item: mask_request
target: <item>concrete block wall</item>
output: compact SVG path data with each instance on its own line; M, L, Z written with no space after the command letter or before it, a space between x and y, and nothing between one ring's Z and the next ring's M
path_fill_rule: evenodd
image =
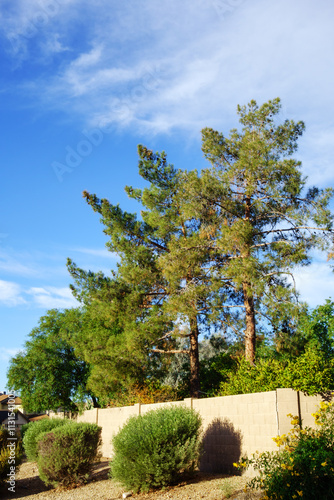
M99 419L98 423L102 428L102 455L105 457L112 458L112 451L111 440L114 434L116 434L128 419L130 417L139 415L140 408L138 403L137 405L118 408L102 409L99 410ZM109 424L112 422L112 425Z
M320 396L307 396L291 389L277 389L276 391L201 399L194 399L188 398L183 401L143 405L139 404L118 408L96 409L86 411L76 418L78 422L85 422L96 423L102 427L102 456L108 458L112 457L111 439L126 422L130 416L143 415L149 411L163 407L184 405L198 411L202 418L203 424L203 441L204 453L200 466L201 470L209 472L233 472L233 462L237 461L243 456L249 456L257 451L276 451L277 447L272 438L278 435L287 434L291 428L290 418L286 414L298 415L302 420L303 426L315 427L312 415L317 410L322 399Z
M170 402L162 403L150 404L140 405L140 414L142 415L152 410L154 410L165 407L178 406L186 406L191 407L191 398L181 401Z
M314 418L311 414L318 410L320 403L324 399L320 396L307 396L303 393L299 393L300 415L301 413L302 423L303 427L314 427Z
M136 416L140 414L140 404L135 404L137 405L117 408L95 409L86 411L81 415L77 415L76 421L79 422L95 423L102 427L102 447L101 452L103 457L108 458L112 458L112 451L111 440L114 434L116 434L119 430L131 416Z
M193 408L199 412L203 420L204 438L203 436L204 454L200 466L201 470L208 472L233 472L233 462L237 462L241 456L250 455L256 451L271 450L275 449L275 444L271 438L277 434L277 423L275 399L277 393L273 392L249 394L193 400Z
M98 413L99 409L95 408L94 409L88 410L87 410L77 417L76 420L77 422L90 423L94 423L98 424Z

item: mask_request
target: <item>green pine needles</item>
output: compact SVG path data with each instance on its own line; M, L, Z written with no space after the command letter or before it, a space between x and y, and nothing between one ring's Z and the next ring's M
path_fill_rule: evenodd
M200 434L201 424L201 417L194 411L180 405L151 411L142 416L131 417L120 431L112 440L114 455L111 465L111 477L121 482L125 487L134 491L147 491L151 488L158 488L165 487L178 481L182 475L192 473L197 465L201 452Z

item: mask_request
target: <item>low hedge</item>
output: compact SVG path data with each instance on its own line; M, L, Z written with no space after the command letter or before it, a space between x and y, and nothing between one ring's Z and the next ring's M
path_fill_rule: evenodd
M51 419L46 418L41 420L29 423L27 427L24 429L23 438L23 445L26 456L28 460L33 462L37 460L38 451L37 444L40 434L51 430L57 427L62 426L70 422L68 419L53 418Z
M54 429L50 432L46 432L38 436L38 455L37 460L40 477L46 485L70 487L83 481L91 469L93 464L99 457L98 449L101 444L101 428L95 424L81 423L71 423Z

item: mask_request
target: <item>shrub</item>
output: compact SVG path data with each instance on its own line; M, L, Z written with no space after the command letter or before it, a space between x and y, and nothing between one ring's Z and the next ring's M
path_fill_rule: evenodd
M20 431L22 441L23 439L25 434L29 427L30 426L34 423L32 422L28 423L22 425Z
M298 417L292 417L293 429L287 434L273 439L281 449L275 453L265 452L236 464L239 468L251 466L260 473L247 486L251 488L262 488L265 492L264 498L278 500L288 500L300 498L307 500L313 500L317 498L324 500L334 499L334 405L323 403L319 411L315 415L316 423L320 426L316 429L306 428L302 430Z
M7 429L0 427L0 451L4 448L6 448L9 436L9 433Z
M229 395L271 391L280 388L290 388L304 392L310 395L329 392L334 389L334 360L326 358L319 348L312 346L308 346L303 354L292 360L266 359L261 359L257 360L256 364L252 365L244 358L239 359L236 371L231 371L226 382L222 383L220 387L219 395Z
M44 419L34 422L29 423L27 428L24 430L23 443L24 450L26 454L28 461L37 461L38 448L37 447L37 442L40 434L45 432L50 431L56 427L63 426L69 422L69 420L55 418L53 419Z
M6 480L10 479L10 473L13 469L10 468L14 466L16 471L22 460L23 453L22 448L22 443L20 438L16 441L10 439L10 435L8 430L0 428L0 484L3 484ZM8 444L10 445L8 448Z
M98 449L101 444L101 427L95 424L81 423L70 423L54 429L50 432L46 432L38 436L38 456L37 460L40 476L46 485L61 486L69 487L83 481L86 474L90 471L93 464L99 457L98 453Z
M131 417L119 432L112 440L114 455L111 465L111 477L120 481L125 487L136 491L147 491L151 488L164 487L177 481L182 474L193 472L200 457L201 446L199 438L201 423L201 417L192 410L180 406L153 410L142 416Z

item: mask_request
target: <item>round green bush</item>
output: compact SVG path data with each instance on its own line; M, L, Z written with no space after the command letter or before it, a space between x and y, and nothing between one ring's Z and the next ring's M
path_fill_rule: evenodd
M200 433L201 427L201 419L198 413L190 409L178 406L153 410L142 416L131 417L119 432L112 440L114 455L111 465L111 477L119 481L127 488L136 491L147 491L151 488L160 488L177 482L182 475L193 472L199 460L201 451Z
M44 419L34 422L29 423L27 428L24 429L23 441L23 445L25 453L27 457L28 461L37 461L38 448L37 447L37 442L40 434L51 430L57 427L65 425L70 421L66 419L54 418L52 419Z
M101 427L95 424L83 423L71 423L54 429L50 432L46 432L39 436L38 441L38 456L37 460L40 477L46 485L61 486L69 487L83 481L86 475L90 471L93 464L99 457L98 449L101 444Z

